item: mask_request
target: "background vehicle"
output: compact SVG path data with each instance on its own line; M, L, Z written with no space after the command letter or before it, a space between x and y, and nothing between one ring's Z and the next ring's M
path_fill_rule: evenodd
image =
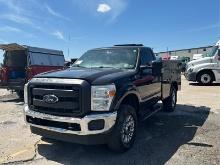
M4 57L3 66L1 67L0 74L1 75L0 80L0 87L2 88L6 88L13 91L17 92L18 96L23 98L23 94L24 84L29 80L35 75L40 73L49 71L53 70L62 69L64 65L64 56L62 51L53 50L41 48L26 46L24 46L16 44L1 44L0 48L4 50Z
M190 61L190 57L180 57L180 60L182 64L181 67L182 69L180 70L184 73L186 70L186 66L189 61Z
M170 60L178 60L179 58L179 56L172 56L171 55Z
M179 61L155 61L156 57L151 49L141 45L129 44L127 45L117 45L113 47L93 49L88 51L76 61L72 68L66 70L47 73L35 76L25 87L25 105L24 109L25 121L30 124L32 133L38 134L44 137L84 144L107 144L111 149L122 152L128 150L134 142L136 135L138 120L144 120L162 108L155 105L159 100L163 100L163 107L164 111L171 112L175 109L177 98L177 91L180 90L181 80L181 70Z
M193 60L197 60L203 58L203 54L194 54L193 56Z
M188 81L191 81L198 82L201 84L208 85L206 84L211 84L213 81L220 82L220 41L219 41L214 45L212 50L206 57L196 60L192 61L187 64L186 71L185 75Z
M162 55L162 60L165 61L172 59L170 58L172 57L168 54L167 54L163 56Z

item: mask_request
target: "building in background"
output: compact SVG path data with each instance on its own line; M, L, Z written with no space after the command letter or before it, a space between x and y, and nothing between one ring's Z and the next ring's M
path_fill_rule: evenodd
M190 48L186 49L174 50L161 52L155 53L158 54L156 55L160 57L169 56L173 56L186 57L190 57L190 61L191 60L193 59L193 55L197 54L201 54L205 55L209 52L210 52L213 46L203 46L205 47Z

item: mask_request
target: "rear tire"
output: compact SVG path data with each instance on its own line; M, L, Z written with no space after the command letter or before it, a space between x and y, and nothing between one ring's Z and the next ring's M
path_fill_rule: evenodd
M135 140L137 128L137 117L136 112L134 108L128 105L121 105L119 111L118 109L118 114L115 127L112 133L112 135L110 139L109 138L108 147L112 150L118 152L124 152L130 149L132 146Z
M214 81L214 77L212 73L213 72L207 71L202 71L204 72L200 72L197 77L197 82L198 80L199 84L204 85L209 85Z
M163 101L163 111L168 112L173 112L175 110L177 99L177 89L173 86L171 86L170 92L170 96L164 100Z

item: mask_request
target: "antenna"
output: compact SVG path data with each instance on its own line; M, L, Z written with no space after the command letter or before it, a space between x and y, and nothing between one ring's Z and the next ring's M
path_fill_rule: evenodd
M69 34L68 39L68 57L69 59L70 49L69 50L70 43L70 39L71 39Z

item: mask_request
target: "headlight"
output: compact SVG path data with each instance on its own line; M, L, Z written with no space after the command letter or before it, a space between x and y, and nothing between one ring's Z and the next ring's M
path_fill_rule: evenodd
M94 111L108 111L112 102L113 99L116 93L116 89L114 84L110 84L112 85L96 86L92 86L91 89L91 110Z
M25 84L24 89L24 103L27 104L28 104L28 92L27 87L28 89L28 84L29 83Z

